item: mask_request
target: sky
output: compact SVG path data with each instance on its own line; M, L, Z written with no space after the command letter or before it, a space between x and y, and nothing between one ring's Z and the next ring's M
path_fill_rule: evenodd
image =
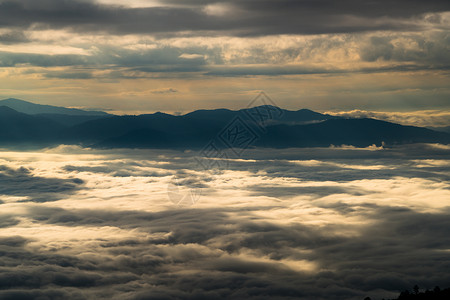
M192 153L163 150L91 150L73 146L62 146L37 152L1 151L0 163L0 299L109 299L114 300L167 299L325 299L336 300L393 299L402 291L417 285L422 289L447 288L450 280L450 231L449 146L415 144L385 149L373 146L366 148L345 147L266 150L260 149L247 150L241 157L230 159L219 169L204 170L192 158ZM175 206L173 194L186 194L194 189L201 190L194 204L186 202Z
M39 103L90 109L100 109L120 114L162 111L182 113L202 108L243 108L261 91L265 91L279 106L289 109L307 108L322 111L380 111L384 112L445 111L450 108L449 68L450 64L450 2L434 0L367 1L351 0L338 1L326 0L238 0L219 1L185 0L181 1L133 0L126 1L110 0L0 0L0 98L14 97Z

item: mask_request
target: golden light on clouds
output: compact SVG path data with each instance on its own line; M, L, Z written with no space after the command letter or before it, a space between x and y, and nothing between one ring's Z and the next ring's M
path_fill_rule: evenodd
M338 147L314 149L293 149L268 151L250 150L241 158L229 160L229 168L220 170L201 170L192 158L193 153L153 150L95 150L72 146L61 146L38 152L3 151L0 161L0 199L2 208L0 234L3 243L26 241L20 251L26 251L53 261L63 257L65 262L72 261L70 271L64 267L64 274L104 279L95 283L96 288L82 290L89 297L105 297L102 281L113 275L116 279L107 289L115 296L124 295L123 285L135 291L146 290L144 283L162 279L166 276L190 282L205 272L214 283L217 276L249 276L254 281L270 281L272 286L284 285L276 278L283 278L297 285L311 277L317 283L327 274L340 274L348 282L347 273L355 264L348 256L364 251L361 258L357 260L359 272L374 272L371 261L377 258L380 245L394 243L397 248L391 249L392 257L384 258L384 269L397 264L396 254L423 257L410 243L421 243L423 251L443 250L436 246L423 246L426 241L413 234L399 237L398 232L416 230L415 224L434 226L431 220L447 218L446 210L449 206L450 191L446 177L449 165L438 146L417 146L382 149ZM177 206L172 203L168 190L174 176L189 189L190 184L200 184L202 191L199 201L190 206ZM321 287L314 283L307 294L317 295ZM389 290L380 290L376 284L370 288L372 293L387 294ZM427 239L432 236L439 238L443 229L428 232ZM34 272L37 267L29 265L23 272ZM165 283L170 288L178 293L178 287ZM241 292L247 290L246 284L241 283ZM51 271L58 275L62 270L58 268ZM329 279L338 286L340 281ZM355 288L355 294L364 293ZM87 275L85 265L90 265ZM354 247L363 247L355 252ZM17 272L10 268L6 272Z
M23 30L22 42L0 43L0 61L3 68L0 95L7 97L20 97L44 103L67 105L74 107L88 107L88 103L97 103L96 107L120 113L154 112L159 110L188 112L197 108L241 108L242 94L257 90L265 90L287 108L305 107L322 110L355 109L397 110L401 106L408 110L435 109L444 105L449 93L447 85L448 75L445 66L449 61L447 39L449 12L425 14L415 21L423 30L407 32L386 31L322 34L284 34L241 37L227 34L215 35L162 36L153 34L113 34L100 31L75 31L70 28L48 28ZM225 13L228 8L227 4L210 4L210 13ZM3 28L0 32L0 37L19 33ZM154 94L155 90L171 90L177 92ZM133 5L141 5L143 1L136 1ZM150 7L157 4L144 1Z

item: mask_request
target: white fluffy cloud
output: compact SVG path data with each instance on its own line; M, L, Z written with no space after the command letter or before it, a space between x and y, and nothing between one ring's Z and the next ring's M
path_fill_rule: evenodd
M327 113L334 115L352 118L373 118L387 121L405 125L409 125L425 127L429 126L434 127L432 126L441 127L450 126L450 112L446 111L438 110L416 111L406 112L379 112L375 111L355 110L350 111L343 111L339 112L333 111Z
M242 158L229 160L227 170L203 171L189 153L136 150L123 152L101 151L62 146L42 152L2 152L0 163L1 200L0 247L3 254L1 259L0 294L4 298L45 296L50 297L101 299L185 298L262 299L296 298L350 299L394 297L398 290L409 288L416 283L423 287L445 286L449 279L446 264L449 246L449 205L448 148L419 145L413 148L377 149L352 149L348 148L287 150L272 152L254 150L246 152ZM200 200L192 206L176 206L169 199L168 188L176 177L179 185L202 188Z

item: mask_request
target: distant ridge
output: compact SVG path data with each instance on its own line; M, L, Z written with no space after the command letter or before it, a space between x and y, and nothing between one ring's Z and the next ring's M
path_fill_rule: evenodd
M26 144L32 146L42 145L43 146L53 143L57 138L64 126L52 120L40 116L30 115L18 112L6 106L0 106L0 145L14 146L15 145L22 145Z
M343 118L319 113L306 109L291 111L275 107L261 106L234 111L226 109L206 110L199 110L179 116L162 113L118 116L100 112L102 115L85 115L99 112L87 112L80 110L38 105L15 99L0 100L0 146L13 147L18 145L45 146L64 144L73 144L98 148L150 148L173 149L202 149L213 140L216 148L245 147L279 148L304 147L323 147L345 145L364 147L383 144L389 147L391 145L421 143L437 143L446 144L450 143L450 134L420 127L407 126L374 119ZM35 113L29 114L17 111L3 103L24 106ZM245 136L236 136L237 132L243 132ZM236 146L235 141L245 141ZM45 110L47 113L36 113ZM245 140L253 140L246 144Z
M238 111L234 111L226 109L198 110L188 113L180 117L188 119L219 121L225 122L230 120L237 114L241 113L245 114L249 113L253 113L257 110L266 107L271 107L282 112L278 115L274 113L271 119L272 123L293 124L304 124L331 119L339 119L342 117L332 116L327 114L323 114L307 109L302 109L295 111L286 110L276 107L268 105L264 105L262 106L242 109Z
M431 130L426 128L411 126L406 126L385 121L367 118L359 118L357 119L332 119L317 123L291 126L282 124L271 126L267 128L267 133L260 138L257 143L258 146L267 147L283 148L292 147L327 147L331 145L351 145L359 147L366 147L374 144L380 147L383 143L389 146L399 144L428 143L440 142L441 143L450 143L450 134Z
M32 115L45 114L59 114L75 116L106 116L110 114L100 111L87 111L79 109L54 106L37 104L30 102L18 99L12 98L0 100L0 106L6 106L15 110L15 111Z

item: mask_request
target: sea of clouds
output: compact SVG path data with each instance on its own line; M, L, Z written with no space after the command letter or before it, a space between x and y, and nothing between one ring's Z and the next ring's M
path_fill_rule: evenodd
M450 147L443 145L414 145L388 149L373 147L362 149L347 146L315 149L248 150L239 158L227 159L222 168L206 170L193 158L195 153L157 150L96 150L65 146L36 152L4 150L0 152L0 299L364 299L367 295L374 299L396 297L400 291L418 284L421 288L447 287L450 279Z

